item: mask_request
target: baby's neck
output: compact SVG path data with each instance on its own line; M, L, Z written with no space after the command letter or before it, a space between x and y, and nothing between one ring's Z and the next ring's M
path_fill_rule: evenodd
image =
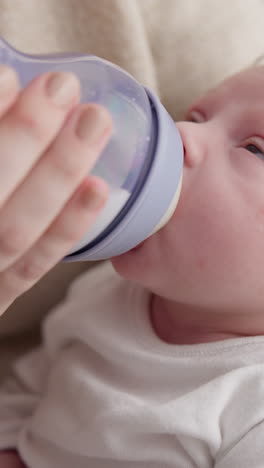
M153 328L158 337L162 340L170 344L194 344L212 342L234 338L249 336L264 335L264 311L259 320L254 319L252 315L250 317L246 314L222 312L202 309L192 306L176 303L153 294L150 305L150 315Z

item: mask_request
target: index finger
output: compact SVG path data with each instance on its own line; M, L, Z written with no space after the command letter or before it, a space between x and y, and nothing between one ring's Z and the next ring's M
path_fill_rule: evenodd
M19 82L18 77L14 69L8 66L0 64L0 119L4 115L7 110L12 106L16 99L18 95L20 90L20 86Z

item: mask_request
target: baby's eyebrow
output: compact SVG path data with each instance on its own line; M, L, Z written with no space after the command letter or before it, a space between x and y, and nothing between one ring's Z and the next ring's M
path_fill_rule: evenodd
M194 108L199 110L199 108L204 108L214 104L217 99L218 87L211 87L202 95L192 103L188 110L189 112L193 110Z
M192 110L197 110L202 113L206 113L209 109L213 108L215 109L220 101L230 93L229 89L230 87L225 85L222 81L220 84L211 87L204 93L193 102L187 109L185 114L186 116L192 112Z

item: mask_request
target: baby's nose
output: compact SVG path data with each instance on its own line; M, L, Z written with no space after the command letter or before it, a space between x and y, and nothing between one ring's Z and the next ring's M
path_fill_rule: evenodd
M182 121L184 122L177 122L176 125L179 131L182 140L184 151L184 162L186 166L190 167L194 167L200 164L205 156L206 152L206 139L202 128L202 124L197 124L197 123Z

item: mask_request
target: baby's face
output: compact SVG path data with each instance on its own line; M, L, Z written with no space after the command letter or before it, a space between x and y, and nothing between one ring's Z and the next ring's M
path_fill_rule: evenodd
M218 309L231 307L241 312L253 306L260 307L264 305L264 69L259 67L234 76L206 95L194 105L188 114L188 120L177 124L184 144L185 154L182 191L178 205L169 223L137 248L114 259L113 265L121 275L140 283L162 296L182 303L204 307L214 307Z

